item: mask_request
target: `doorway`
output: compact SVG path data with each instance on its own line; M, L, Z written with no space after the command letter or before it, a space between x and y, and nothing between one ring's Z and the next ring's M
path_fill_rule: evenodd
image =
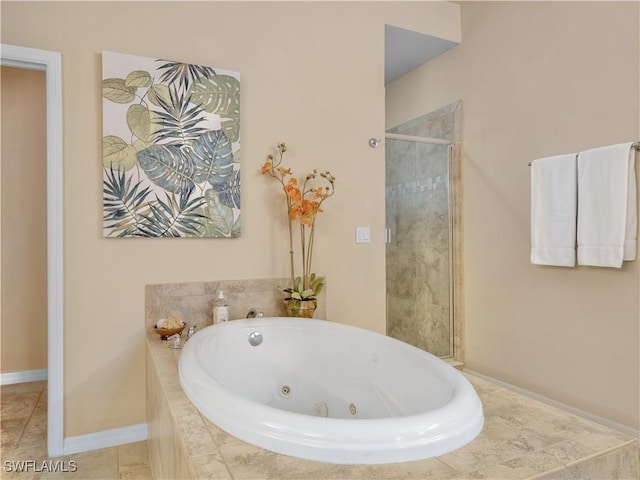
M2 240L1 285L1 310L2 324L1 347L2 384L21 383L46 379L47 355L46 334L47 330L46 257L46 75L43 71L5 66L0 67L2 110L1 197Z
M47 282L47 362L48 387L47 400L48 407L47 434L48 454L53 457L64 455L64 437L63 328L63 291L64 287L63 266L63 191L62 122L62 76L61 53L3 44L0 51L0 65L28 69L44 71L46 76L46 168Z

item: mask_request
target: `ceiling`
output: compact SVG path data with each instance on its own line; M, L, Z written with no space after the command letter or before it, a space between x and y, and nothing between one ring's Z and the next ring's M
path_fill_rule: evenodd
M385 85L396 79L444 52L457 45L459 43L389 25L385 25Z

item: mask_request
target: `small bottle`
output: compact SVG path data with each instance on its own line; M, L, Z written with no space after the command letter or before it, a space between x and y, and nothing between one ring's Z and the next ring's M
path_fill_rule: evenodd
M216 324L229 321L229 306L224 296L223 291L219 291L218 296L214 303L213 312L213 323Z

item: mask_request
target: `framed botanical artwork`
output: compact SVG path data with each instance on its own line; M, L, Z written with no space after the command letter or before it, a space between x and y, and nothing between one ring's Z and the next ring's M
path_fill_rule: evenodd
M103 73L102 88L103 110L103 231L105 237L187 237L232 238L240 236L240 73L205 66L103 51L102 58Z

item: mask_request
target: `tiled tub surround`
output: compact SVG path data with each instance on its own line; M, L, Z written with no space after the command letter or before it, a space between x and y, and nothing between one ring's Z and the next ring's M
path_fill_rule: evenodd
M305 479L438 479L522 479L526 478L571 479L597 478L604 479L637 479L639 475L638 442L633 437L534 400L472 376L467 376L478 392L484 405L485 425L483 432L467 446L441 457L408 463L368 466L349 466L310 461L273 453L234 438L203 417L188 399L180 387L177 368L178 353L148 329L147 340L147 410L149 430L149 448L154 478L159 479Z
M197 325L198 329L212 324L212 310L218 291L223 290L230 308L230 319L246 318L248 310L254 307L261 309L265 316L286 316L283 303L284 293L278 287L287 286L289 280L284 277L274 279L251 279L185 283L147 285L145 291L145 324L149 329L160 319L172 315L177 315L189 325ZM321 294L318 299L318 308L314 317L326 320L325 295Z

